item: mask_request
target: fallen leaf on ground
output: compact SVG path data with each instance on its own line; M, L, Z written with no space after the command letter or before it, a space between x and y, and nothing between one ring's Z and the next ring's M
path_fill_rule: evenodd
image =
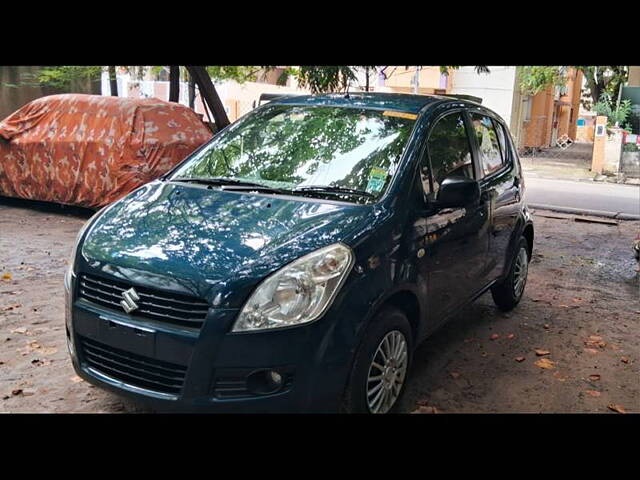
M32 352L33 351L41 348L41 345L36 341L31 341L23 348L16 350L24 356Z
M499 338L501 336L498 334L492 334L490 337L491 340L495 340Z
M21 304L12 304L14 305L9 305L5 307L3 307L3 311L10 311L21 307Z
M522 357L517 357L516 356L515 361L519 362L523 362L525 359L525 357L520 356Z
M602 338L603 337L591 335L584 343L589 347L593 347L591 348L598 347L604 349L606 345L606 341L605 343Z
M560 374L560 372L555 372L553 376L558 379L558 380L562 382L566 381L567 377Z
M626 357L622 357L621 360L621 362L627 364L629 363L629 359Z
M12 395L16 396L22 394L23 390L21 389L15 389L11 391Z
M596 381L600 380L601 376L598 374L591 374L593 375L589 375L589 377L588 377L590 381Z
M623 406L615 404L609 404L608 407L609 409L618 413L622 413L622 414L626 413L626 411Z
M542 358L537 361L534 364L539 367L545 369L553 369L554 367L554 362L553 362L547 358Z
M550 325L548 324L544 324L543 327L545 329L549 329L550 327Z
M78 383L84 381L80 377L76 375L76 376L71 377L70 380L74 383Z
M600 391L592 390L586 390L585 393L590 396L593 397L600 397L601 393Z
M7 281L11 280L12 278L12 274L10 273L6 273L1 276L2 280Z
M434 414L438 413L438 411L435 407L423 405L421 406L420 406L415 410L410 413L419 414Z
M20 327L18 328L13 329L9 332L14 333L25 334L27 331L26 327Z
M456 379L460 377L460 373L456 372L450 372L450 376L455 379Z
M591 348L585 348L584 351L591 354L598 354L599 352L598 350Z
M22 393L23 396L31 396L35 394L35 391L31 390L23 390Z
M510 334L508 334L507 337L508 339L512 339L516 336L512 333Z
M548 355L551 353L548 351L540 349L536 349L535 352L537 356L543 356Z

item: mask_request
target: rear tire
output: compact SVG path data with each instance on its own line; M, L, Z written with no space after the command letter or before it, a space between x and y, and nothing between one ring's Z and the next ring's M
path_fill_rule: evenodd
M493 286L491 289L493 300L500 310L509 311L516 307L522 298L526 284L528 272L529 255L528 252L528 242L523 236L518 243L508 276L501 282Z
M397 407L404 391L412 357L413 343L411 327L405 313L395 307L385 307L373 317L356 355L343 400L341 410L346 413L392 413Z

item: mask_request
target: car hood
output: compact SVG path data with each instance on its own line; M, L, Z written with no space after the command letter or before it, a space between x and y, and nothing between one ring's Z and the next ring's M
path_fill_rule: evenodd
M180 291L204 298L220 308L235 308L241 305L257 282L284 265L318 248L337 242L352 244L355 234L364 230L374 207L330 202L298 197L282 197L225 191L198 186L155 181L137 190L100 213L86 235L80 251L84 267L139 284Z

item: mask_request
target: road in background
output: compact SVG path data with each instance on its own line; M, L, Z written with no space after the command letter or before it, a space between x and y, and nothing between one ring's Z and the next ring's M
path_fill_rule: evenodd
M526 193L526 200L531 205L545 206L552 209L555 207L581 210L616 214L617 213L640 216L640 187L633 185L598 183L593 183L525 177Z

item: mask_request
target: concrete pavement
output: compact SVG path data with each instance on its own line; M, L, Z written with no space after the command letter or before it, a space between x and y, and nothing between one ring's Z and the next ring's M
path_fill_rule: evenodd
M531 208L541 208L572 213L580 213L627 219L640 219L640 187L633 185L582 182L528 177L525 173L526 200Z

